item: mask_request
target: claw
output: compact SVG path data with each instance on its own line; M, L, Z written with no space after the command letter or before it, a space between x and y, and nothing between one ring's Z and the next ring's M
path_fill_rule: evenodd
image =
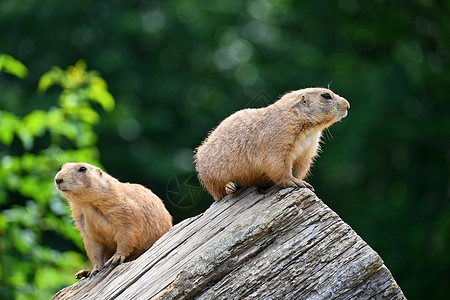
M104 264L103 268L113 267L111 268L113 268L117 266L125 261L125 256L119 255L114 255Z
M100 270L101 269L96 269L92 270L81 270L75 274L75 278L80 280L85 279L90 279L96 275Z
M238 186L237 183L231 181L227 183L225 187L225 190L227 194L231 194L237 191L238 190Z
M305 186L306 187L313 191L315 191L314 187L312 185L305 181L303 181L303 183Z
M94 277L98 272L99 274L100 269L95 269L91 271L88 278L90 279Z
M75 274L75 278L81 280L86 278L90 278L91 277L91 273L93 273L89 270L81 270Z
M300 180L302 181L293 180L295 181L291 181L295 184L293 185L296 186L299 188L307 188L313 191L314 191L314 187L307 182L305 181Z
M300 182L296 181L293 181L294 185L298 187L299 188L304 188L307 186L302 182L304 181L298 181Z

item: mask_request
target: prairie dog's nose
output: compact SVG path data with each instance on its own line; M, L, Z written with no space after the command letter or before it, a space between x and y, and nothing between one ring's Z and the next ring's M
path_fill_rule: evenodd
M349 108L350 110L350 105L348 101L346 100L344 100L348 111Z
M59 184L63 183L63 179L61 178L56 178L55 180L56 184L58 184L59 186Z

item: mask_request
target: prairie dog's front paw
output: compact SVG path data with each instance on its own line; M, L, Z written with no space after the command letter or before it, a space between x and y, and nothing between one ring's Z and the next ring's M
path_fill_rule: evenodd
M100 272L101 269L99 268L97 269L95 269L90 272L89 278L91 278L96 275L96 274Z
M286 188L287 187L302 188L306 187L302 180L299 180L295 178L291 178L287 180L286 180L280 184L282 186Z
M294 178L282 184L283 187L292 187L297 188L295 187L302 188L307 188L313 191L314 191L314 187L305 181L298 179Z
M315 191L314 187L312 185L305 181L302 181L305 187L313 191Z
M113 267L113 268L117 266L125 261L125 256L117 254L115 254L107 261L103 267L104 268Z
M92 270L81 270L75 274L75 278L80 280L83 279L88 278L90 277L92 272L90 271Z

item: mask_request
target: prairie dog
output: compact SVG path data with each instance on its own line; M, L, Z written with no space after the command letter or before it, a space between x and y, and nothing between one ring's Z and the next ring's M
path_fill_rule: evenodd
M200 180L216 201L220 200L226 195L234 192L238 189L252 185L266 186L276 184L285 187L312 187L303 180L306 176L319 149L320 138L323 130L346 116L350 105L348 101L326 88L307 88L287 93L272 105L257 109L243 109L231 115L221 122L216 129L212 131L202 144L197 148L195 156L196 170Z
M80 232L88 256L93 265L93 271L81 270L75 276L76 278L91 277L105 267L114 267L123 262L135 259L148 249L158 239L172 227L172 218L161 200L153 192L139 184L122 183L97 167L86 163L67 163L63 165L61 170L55 175L55 185L69 202L76 227Z

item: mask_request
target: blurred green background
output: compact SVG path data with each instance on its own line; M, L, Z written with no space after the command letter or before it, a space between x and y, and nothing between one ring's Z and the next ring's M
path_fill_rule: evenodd
M60 289L74 282L73 273L90 266L64 200L53 188L53 177L65 161L82 161L98 164L120 181L138 182L150 188L163 199L176 222L204 211L212 202L212 198L197 187L192 159L193 151L219 121L243 107L267 105L288 91L311 86L331 86L333 91L348 99L351 105L348 117L325 132L321 156L314 165L309 180L319 197L341 216L382 258L409 299L444 299L450 295L450 109L448 93L450 78L450 1L414 1L277 1L269 0L149 1L1 0L0 6L0 77L0 299L46 299Z

